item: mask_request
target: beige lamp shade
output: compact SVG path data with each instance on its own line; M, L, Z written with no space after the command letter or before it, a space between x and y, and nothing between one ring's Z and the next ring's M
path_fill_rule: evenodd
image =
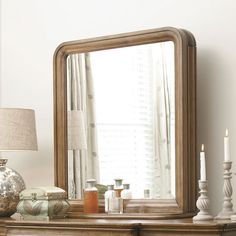
M68 111L68 149L71 150L78 150L87 149L86 133L85 129L84 112L81 110L70 110L72 111Z
M37 141L36 131L35 118L35 114L34 110L29 109L11 108L0 108L0 151L23 150L38 150Z

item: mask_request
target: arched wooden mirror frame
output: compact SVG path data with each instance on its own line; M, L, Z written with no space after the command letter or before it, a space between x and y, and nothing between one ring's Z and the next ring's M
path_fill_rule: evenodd
M148 217L156 218L163 217L181 217L190 215L196 211L195 205L197 192L197 187L196 183L197 177L196 144L196 45L195 40L192 34L185 30L170 27L128 33L62 43L56 50L54 56L54 140L55 162L55 185L66 190L68 185L67 133L67 93L66 64L67 56L72 53L79 53L137 45L167 41L173 41L175 46L175 102L176 126L175 130L176 148L176 200L127 200L125 203L125 214L119 217L137 218ZM82 201L72 199L70 217L81 217ZM104 214L98 215L91 215L88 217L112 217Z

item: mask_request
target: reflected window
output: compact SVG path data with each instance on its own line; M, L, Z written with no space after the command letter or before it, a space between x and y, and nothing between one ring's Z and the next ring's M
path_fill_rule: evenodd
M112 184L115 178L122 178L124 183L130 183L134 198L144 198L144 190L149 189L151 198L175 198L175 139L174 135L175 131L175 121L174 112L175 108L174 99L174 46L172 42L166 42L164 43L154 44L124 48L96 52L90 53L90 59L94 84L95 108L97 132L97 139L100 175L100 183L105 184Z

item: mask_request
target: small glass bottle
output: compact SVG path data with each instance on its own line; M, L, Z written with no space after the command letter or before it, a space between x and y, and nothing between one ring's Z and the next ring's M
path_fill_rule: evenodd
M117 197L117 195L115 191L113 191L111 195L108 199L108 214L122 214L123 212L123 199L121 197Z
M150 190L148 189L144 189L144 199L150 199Z
M85 190L84 191L84 213L97 213L99 212L98 201L98 190L95 186L96 180L94 179L89 179L85 182L87 182L87 186Z
M114 189L116 193L117 198L118 197L121 197L121 192L123 189L122 181L124 180L120 179L115 179L115 184Z
M108 212L108 199L112 197L115 193L114 189L114 185L107 185L107 190L104 195L105 195L105 212Z
M130 184L123 184L123 188L124 188L121 192L121 198L124 199L132 199L132 193L130 189Z

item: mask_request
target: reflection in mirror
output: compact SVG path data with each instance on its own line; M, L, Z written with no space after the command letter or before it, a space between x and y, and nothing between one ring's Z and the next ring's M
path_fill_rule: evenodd
M171 41L98 51L94 51L89 53L71 54L67 57L67 76L68 84L67 88L68 128L68 196L72 199L82 199L85 186L86 179L95 178L99 184L106 185L114 183L114 179L119 178L123 179L123 183L130 183L133 198L140 199L144 198L159 199L175 199L175 79L174 42ZM148 196L143 195L148 192Z

